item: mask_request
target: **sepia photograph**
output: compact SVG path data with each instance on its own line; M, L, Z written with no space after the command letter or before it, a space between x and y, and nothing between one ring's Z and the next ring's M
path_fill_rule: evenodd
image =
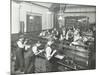
M35 1L17 0L11 0L10 7L11 20L11 24L10 29L11 27L11 32L10 34L11 38L10 63L10 71L11 75L28 74L46 73L57 72L66 72L66 74L70 71L90 70L95 70L96 68L96 6L94 5L90 5L62 3L44 2Z

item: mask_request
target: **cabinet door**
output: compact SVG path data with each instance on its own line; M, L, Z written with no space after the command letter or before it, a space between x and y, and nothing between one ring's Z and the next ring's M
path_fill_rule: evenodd
M26 22L27 26L27 32L39 31L42 30L42 16L31 15L27 15L27 24Z
M82 31L84 31L88 30L89 26L88 27L89 23L89 18L85 16L69 16L65 17L65 24L66 28L71 27L69 26L73 26L80 29Z

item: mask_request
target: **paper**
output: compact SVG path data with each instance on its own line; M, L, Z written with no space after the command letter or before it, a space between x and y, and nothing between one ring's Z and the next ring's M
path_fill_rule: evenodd
M63 59L65 57L62 55L56 55L55 57L59 59Z

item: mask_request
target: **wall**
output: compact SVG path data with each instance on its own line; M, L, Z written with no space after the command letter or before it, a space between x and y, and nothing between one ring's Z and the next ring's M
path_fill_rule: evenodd
M19 23L20 21L24 21L25 26L24 31L25 33L26 31L26 17L27 13L31 13L30 12L33 14L42 16L42 27L43 31L45 29L51 29L53 26L53 16L52 12L49 12L49 10L47 8L41 7L37 5L31 4L24 2L23 2L19 4L15 2L12 2L12 33L18 33L20 29L20 24Z
M26 16L28 12L30 12L36 15L41 15L42 17L42 29L49 29L53 26L52 23L51 17L52 19L51 15L53 14L48 12L50 11L46 8L41 7L36 5L26 3L22 3L21 5L20 12L20 21L24 21L25 23L25 25L26 26ZM26 31L26 27L25 28L25 32Z
M11 17L11 33L18 33L20 29L19 24L19 4L15 3L16 2L12 2L12 6L11 10L12 8Z
M23 2L24 3L19 3L21 4L12 1L12 10L11 14L12 18L11 16L12 19L11 24L11 33L18 33L20 30L20 26L19 22L22 21L24 21L25 25L24 31L26 32L26 15L28 12L32 12L34 14L43 16L42 17L42 29L49 29L53 27L53 15L52 11L51 14L47 8L46 8L31 4ZM89 22L92 23L96 22L96 7L76 7L78 8L72 7L74 8L68 8L64 11L67 13L64 13L64 17L69 16L88 16L89 18Z
M76 7L78 8L72 7L74 8L70 7L72 8L68 8L64 11L67 13L64 13L64 17L69 16L85 16L89 17L89 22L91 23L95 23L96 21L96 7Z

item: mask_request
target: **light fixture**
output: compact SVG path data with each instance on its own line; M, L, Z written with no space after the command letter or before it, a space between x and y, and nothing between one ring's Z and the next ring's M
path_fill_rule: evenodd
M63 17L60 15L58 19L59 20L63 20Z
M32 16L30 16L29 19L31 19L31 20L35 18Z
M58 20L63 20L63 11L61 6L60 4L60 8Z

